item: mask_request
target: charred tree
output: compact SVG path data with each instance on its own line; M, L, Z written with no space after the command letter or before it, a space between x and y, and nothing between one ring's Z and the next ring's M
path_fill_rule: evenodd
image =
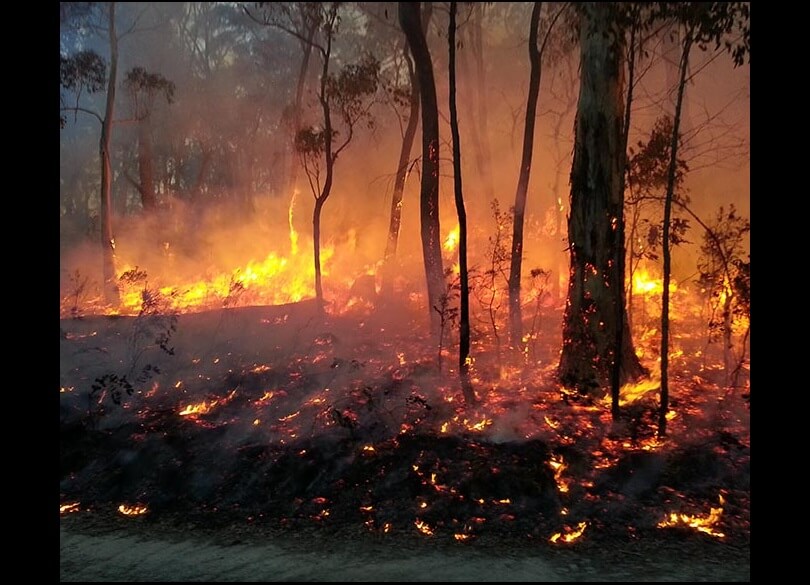
M404 189L412 149L420 117L420 93L419 82L411 54L406 41L403 51L403 55L408 71L408 76L410 84L410 92L408 102L408 120L401 145L392 198L388 235L384 257L383 288L390 291L392 287L393 267L397 252L401 222ZM432 3L426 3L422 10L422 30L426 30L432 14Z
M115 2L110 2L109 7L109 29L108 34L110 55L105 112L102 124L99 146L101 166L100 218L101 234L103 288L105 301L116 307L120 302L119 290L116 281L115 260L115 242L113 233L111 205L112 191L111 143L117 79L118 53L118 39L115 26Z
M535 2L531 15L528 47L530 66L529 90L526 109L521 161L515 199L509 278L508 283L509 305L509 338L511 346L516 347L521 343L522 333L521 286L525 215L529 181L532 165L536 113L542 70L542 60L544 48L558 16L563 12L561 8L551 21L544 37L542 46L538 46L538 29L543 2Z
M621 191L624 159L622 144L623 37L614 17L614 9L610 4L586 3L582 6L581 43L581 80L575 127L575 142L571 176L571 208L568 223L570 255L569 286L563 325L563 345L558 374L562 384L584 395L609 387L613 360L621 355L620 374L622 382L638 378L646 373L634 351L624 308L624 286L618 283L615 260L618 248L622 247L618 225L623 199ZM614 347L617 326L623 328L621 349ZM622 307L621 318L617 319L617 305Z
M422 169L420 203L421 237L428 292L428 308L432 331L438 331L440 323L435 307L439 306L441 295L445 293L445 282L442 263L440 234L438 189L439 185L439 131L437 97L431 57L420 21L420 2L399 2L399 19L401 27L406 36L414 61L420 88L420 98L422 113Z
M320 252L321 218L323 207L332 192L335 162L340 154L352 141L356 125L362 120L370 120L370 97L376 93L378 84L379 64L374 58L367 55L359 63L345 65L337 75L330 74L333 44L339 21L339 4L332 4L320 17L322 42L312 45L320 55L322 64L317 96L322 116L322 124L299 130L296 137L296 149L302 161L315 202L313 212L313 256L315 277L316 302L320 312L324 312L324 300Z
M459 370L463 394L467 403L471 404L475 402L475 395L469 378L470 346L469 287L469 279L467 261L467 220L463 194L460 141L456 97L456 24L457 2L451 2L448 36L449 48L449 99L450 121L453 148L454 194L459 227L460 304L459 323Z
M667 178L662 239L663 263L663 281L661 327L661 374L660 407L658 421L658 436L666 436L666 417L669 401L668 370L669 326L669 287L671 275L670 227L673 200L678 168L678 152L682 112L690 53L695 43L704 48L709 42L714 42L716 47L720 47L723 37L734 31L737 35L733 42L726 40L725 47L733 56L735 66L742 64L749 53L749 8L747 3L709 3L692 2L688 3L662 3L663 16L673 15L682 26L681 53L679 63L678 82Z

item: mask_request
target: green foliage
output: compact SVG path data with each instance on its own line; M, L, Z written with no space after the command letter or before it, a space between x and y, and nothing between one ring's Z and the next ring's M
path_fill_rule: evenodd
M671 152L673 125L672 118L666 115L657 119L647 141L638 141L637 146L638 150L629 147L629 158L627 166L627 186L629 193L624 203L630 209L631 227L631 237L635 237L640 242L631 242L631 260L645 259L658 260L658 250L662 243L663 221L659 214L662 202L666 192ZM673 216L670 227L670 245L677 245L687 242L685 235L691 226L688 219ZM673 200L677 203L685 205L690 199L680 191L688 168L684 160L678 159L676 164ZM636 243L641 243L640 247L636 249ZM653 215L648 212L655 209Z
M158 73L151 73L141 67L134 67L126 73L123 83L123 86L135 95L144 94L150 98L162 93L169 104L173 103L176 88L174 83Z
M735 67L744 64L747 58L750 63L750 6L748 2L661 2L655 4L649 19L673 19L685 28L692 41L705 51L712 45L716 51L722 46L731 56Z
M92 50L86 50L67 57L60 54L60 86L62 90L74 93L76 100L73 109L77 108L82 92L94 93L103 89L106 78L106 63L102 57ZM60 91L60 102L63 109L67 109L65 97ZM60 114L60 128L65 128L66 120L64 114Z

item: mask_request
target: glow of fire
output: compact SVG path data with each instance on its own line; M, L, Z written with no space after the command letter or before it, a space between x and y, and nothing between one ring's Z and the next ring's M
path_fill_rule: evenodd
M118 506L118 512L126 516L136 516L145 514L148 510L147 506L138 504L132 505L122 504Z
M573 542L582 536L588 524L585 520L578 524L576 529L570 529L566 526L566 533L554 533L549 539L550 542L555 543L561 542L562 543L569 543Z
M716 526L719 522L721 518L725 501L721 494L719 500L720 506L716 508L712 507L708 516L696 516L672 512L667 515L662 521L656 525L660 528L682 526L691 528L717 538L724 538L725 534L716 529Z
M471 534L463 533L455 533L453 538L457 541L461 542L469 540L472 536Z
M79 508L80 504L78 501L73 503L61 504L60 507L60 514L64 514L78 512L81 510Z
M627 383L621 387L619 397L619 405L622 406L633 403L644 397L650 392L660 389L660 378L653 377L634 383ZM602 403L608 407L611 403L611 397L609 394L602 398Z
M570 482L562 478L562 473L567 467L562 456L552 456L548 462L554 474L554 478L558 488L561 493L568 493L570 486Z
M646 269L641 268L636 271L633 276L633 291L635 294L648 295L660 295L663 291L663 280L652 277ZM671 294L677 290L677 284L670 282L669 289Z
M420 519L416 519L415 524L416 528L423 534L427 536L433 536L434 533L432 528L427 524Z
M460 230L460 226L456 224L456 227L452 230L449 233L445 239L443 245L444 250L448 252L453 252L457 247L459 242Z
M188 416L191 418L195 418L200 415L207 414L212 410L214 406L227 404L235 396L237 391L233 390L227 397L221 399L217 399L209 401L205 400L199 403L188 405L179 411L179 416Z
M298 253L298 234L294 228L293 217L293 211L298 191L297 189L293 191L288 212L289 235L290 243L290 252L293 257Z

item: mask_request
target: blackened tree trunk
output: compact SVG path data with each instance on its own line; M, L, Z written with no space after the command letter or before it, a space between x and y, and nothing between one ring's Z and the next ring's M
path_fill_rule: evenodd
M392 198L388 236L384 258L383 282L382 286L385 293L392 293L393 283L394 264L397 252L401 223L404 188L412 149L419 121L420 111L420 96L419 83L409 49L406 42L403 52L408 69L411 90L408 107L408 121L401 145ZM422 29L426 30L432 11L432 4L428 2L422 13Z
M529 89L525 117L522 154L515 198L511 255L510 270L508 282L509 306L509 339L512 346L517 347L522 341L521 281L525 211L532 163L536 114L541 76L541 55L538 45L538 26L543 2L535 2L531 15L528 48L530 64L530 72Z
M613 361L616 355L616 327L624 327L621 354L621 381L638 378L645 373L633 349L624 309L621 320L617 320L616 303L624 307L624 286L617 286L615 259L618 247L622 246L618 224L623 197L621 191L624 154L622 150L622 128L623 40L612 14L613 6L601 3L586 3L582 6L583 20L581 27L581 81L575 128L575 142L571 178L571 209L568 222L570 255L569 287L563 326L563 346L559 369L560 382L584 395L609 386Z
M630 27L630 35L628 51L628 73L627 94L625 102L624 117L621 135L622 171L620 183L621 203L618 210L617 225L619 244L616 248L614 286L621 288L624 292L625 280L625 260L626 256L625 239L624 197L627 169L627 153L635 76L637 19ZM614 348L619 348L613 360L611 376L611 414L614 421L618 419L620 412L621 367L622 359L621 351L623 347L625 327L616 327ZM615 303L615 320L620 323L625 317L624 298L616 298ZM628 333L630 328L628 320Z
M428 308L432 329L437 334L440 330L440 314L433 308L440 306L440 299L445 290L445 283L441 253L438 192L439 182L439 124L436 91L431 58L420 20L420 2L399 2L399 20L413 56L420 88L420 98L422 113L422 169L420 203L421 237L428 292Z
M668 411L669 399L668 374L669 322L669 288L671 276L671 259L670 238L671 214L676 178L681 117L689 56L692 45L693 33L690 28L683 41L680 64L678 88L673 125L672 141L670 147L670 158L667 177L667 186L664 209L662 236L663 278L661 326L661 374L660 407L658 421L658 436L663 438L666 434L666 415Z
M120 300L115 271L115 243L112 226L112 187L111 144L117 77L118 53L118 41L115 25L115 2L110 2L109 7L109 33L110 59L106 100L105 115L103 119L99 146L100 152L101 172L100 215L102 258L102 266L103 288L105 301L115 306L119 305Z
M469 282L467 260L467 223L466 212L463 195L461 165L460 140L456 99L456 24L457 2L450 2L450 20L448 33L449 51L449 99L450 121L453 144L454 192L459 227L460 302L459 325L459 370L463 394L467 403L472 404L475 400L475 395L470 382L469 372L470 352L469 288Z

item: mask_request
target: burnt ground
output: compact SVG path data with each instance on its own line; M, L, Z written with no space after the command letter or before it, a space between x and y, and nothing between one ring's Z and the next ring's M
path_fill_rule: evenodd
M687 355L674 372L672 438L660 446L654 443L655 400L644 397L625 407L622 421L612 424L604 404L564 401L545 364L553 364L555 347L551 336L534 344L533 365L493 374L494 364L483 359L476 365L479 405L465 407L452 376L440 375L435 353L414 329L397 329L381 315L332 318L327 324L314 319L308 305L237 309L170 318L162 313L139 319L96 317L61 321L60 501L82 511L61 516L60 573L65 580L749 580L750 461L746 403L712 383L712 364L699 366ZM718 515L709 535L683 525L663 529L658 525L673 511L704 519ZM553 534L566 535L584 525L583 535L572 543L548 542ZM121 504L147 508L144 515L124 516L116 511Z

